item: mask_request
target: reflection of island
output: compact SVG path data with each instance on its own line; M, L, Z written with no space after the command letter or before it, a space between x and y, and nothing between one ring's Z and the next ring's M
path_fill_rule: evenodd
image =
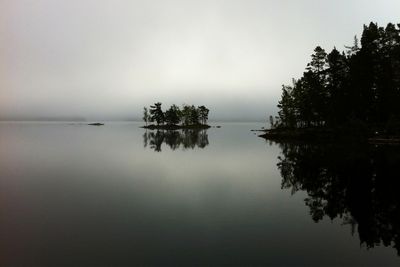
M144 147L148 146L152 149L157 152L161 152L161 145L164 143L168 145L172 150L179 148L185 149L203 148L209 144L207 131L205 130L184 129L186 130L174 131L168 130L146 131L143 136Z
M340 217L344 224L350 224L353 232L357 229L361 244L365 244L369 249L381 244L395 248L400 256L400 174L399 170L400 156L400 150L397 146L339 145L326 145L292 144L285 143L280 145L284 156L279 158L278 167L282 176L282 188L292 189L292 193L302 190L307 192L308 196L305 200L306 205L310 208L310 214L314 221L318 222L326 216L332 219Z

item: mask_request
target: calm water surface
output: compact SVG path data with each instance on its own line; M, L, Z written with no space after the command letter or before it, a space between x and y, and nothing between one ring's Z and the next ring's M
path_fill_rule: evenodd
M312 147L269 144L249 130L263 126L255 123L222 123L222 129L212 128L207 131L169 133L144 131L135 123L109 123L101 127L61 123L0 123L0 266L41 266L68 265L72 266L165 265L330 266L400 266L400 261L394 244L400 244L398 198L374 181L380 176L387 177L382 171L397 165L397 161L388 163L384 152L377 150L362 151L348 159L348 152L331 147L320 151ZM359 190L352 177L359 177L355 181L372 176L366 180L369 187L363 186ZM350 165L356 168L347 171Z

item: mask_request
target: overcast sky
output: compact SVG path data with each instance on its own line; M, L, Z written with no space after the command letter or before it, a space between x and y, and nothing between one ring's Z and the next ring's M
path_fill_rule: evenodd
M383 26L389 22L400 23L400 0L392 0L220 0L150 0L146 1L122 0L0 0L0 118L35 116L82 116L91 119L121 119L141 117L142 107L160 100L164 105L185 103L210 106L212 119L235 119L258 120L275 111L282 84L290 84L292 78L301 75L316 45L322 45L327 51L335 46L341 50L347 45L351 45L355 34L360 35L364 24L374 21Z

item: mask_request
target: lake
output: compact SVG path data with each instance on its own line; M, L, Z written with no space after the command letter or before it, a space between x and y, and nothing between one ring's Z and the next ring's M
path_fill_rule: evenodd
M311 266L400 266L400 226L400 202L396 192L399 188L399 148L393 147L338 145L332 146L270 143L258 137L251 129L260 129L263 125L259 123L218 123L222 128L212 128L206 131L152 132L139 128L140 123L108 123L100 127L68 123L0 123L0 266L125 266L184 265Z

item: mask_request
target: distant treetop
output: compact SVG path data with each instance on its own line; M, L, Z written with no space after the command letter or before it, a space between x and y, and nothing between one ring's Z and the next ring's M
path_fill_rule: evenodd
M176 104L171 105L169 109L164 112L162 109L162 103L158 102L150 106L150 108L144 107L143 112L143 119L146 124L155 122L157 126L161 125L174 126L179 125L188 126L207 125L209 109L204 106L195 107L194 105L183 105L181 109Z

